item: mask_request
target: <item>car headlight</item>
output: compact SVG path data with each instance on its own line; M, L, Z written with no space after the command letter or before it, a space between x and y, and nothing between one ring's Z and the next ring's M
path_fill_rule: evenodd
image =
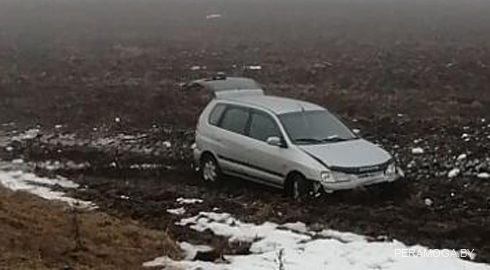
M352 180L351 175L341 172L334 171L333 173L332 171L333 178L334 178L336 182L343 182L350 181Z
M328 171L326 171L321 173L321 181L324 183L331 183L335 182L335 178L334 180L332 173Z
M397 170L395 163L390 163L386 169L385 172L385 174L390 175L396 174Z
M340 172L339 172L326 171L321 173L321 182L324 183L330 183L341 182L350 181L351 179L350 175Z

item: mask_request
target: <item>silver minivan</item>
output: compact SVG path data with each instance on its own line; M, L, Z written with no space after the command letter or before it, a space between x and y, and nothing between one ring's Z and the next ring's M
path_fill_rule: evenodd
M202 113L198 121L193 155L203 180L209 182L221 181L224 175L230 175L284 189L295 198L299 199L321 191L330 192L397 180L403 173L396 165L392 156L387 152L376 145L361 138L325 108L308 102L286 98L266 95L256 82L248 78L228 77L221 75L210 79L198 80L186 85L193 89L197 86L211 90L214 96Z

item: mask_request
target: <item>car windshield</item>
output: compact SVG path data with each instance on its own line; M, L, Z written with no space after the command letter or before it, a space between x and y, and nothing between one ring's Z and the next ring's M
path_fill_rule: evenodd
M288 135L292 142L296 144L312 144L327 143L343 141L357 139L358 137L336 117L327 111L319 110L317 111L309 111L295 112L282 114L278 116Z

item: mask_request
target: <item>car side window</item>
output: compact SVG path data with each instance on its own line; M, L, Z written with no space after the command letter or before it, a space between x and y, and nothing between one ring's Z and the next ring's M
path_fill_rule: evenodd
M212 110L209 116L209 118L208 120L210 125L218 125L219 122L226 108L226 105L224 104L217 104Z
M272 117L264 113L260 112L253 112L251 116L251 120L248 135L252 138L266 142L267 138L275 136L280 138L281 134L277 124Z
M229 131L241 134L245 134L245 129L248 121L249 115L249 111L248 109L236 106L229 106L225 111L220 123L220 127Z

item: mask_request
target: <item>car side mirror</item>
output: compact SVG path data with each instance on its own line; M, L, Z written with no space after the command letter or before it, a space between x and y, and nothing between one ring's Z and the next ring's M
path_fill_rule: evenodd
M268 137L266 141L267 144L274 146L280 147L284 147L284 144L280 137L274 136L270 137Z

